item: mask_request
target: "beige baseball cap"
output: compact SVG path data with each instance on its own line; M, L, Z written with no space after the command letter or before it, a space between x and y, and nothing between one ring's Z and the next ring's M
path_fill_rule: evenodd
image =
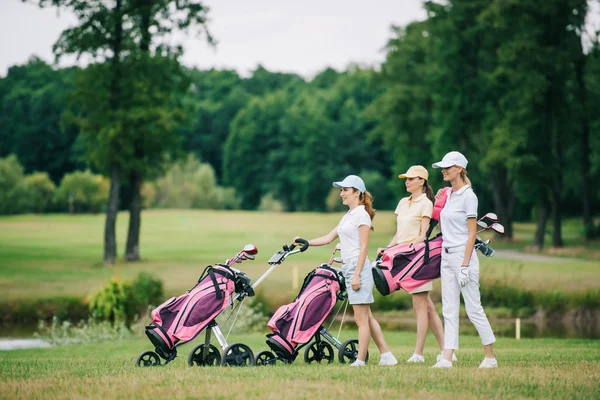
M428 180L428 171L423 166L419 165L414 165L409 168L407 172L398 176L400 178L414 178L418 177L423 179Z

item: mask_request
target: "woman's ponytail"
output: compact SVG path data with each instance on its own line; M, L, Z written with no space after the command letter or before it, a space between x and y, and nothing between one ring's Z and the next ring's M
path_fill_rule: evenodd
M428 181L426 180L424 180L423 191L426 195L429 200L433 203L435 203L435 198L434 196L432 187L428 185Z
M467 185L472 189L473 189L470 179L467 177L467 173L466 169L463 168L460 173L460 176Z
M373 207L373 198L371 194L367 191L366 191L360 195L359 200L359 204L363 205L365 206L365 210L369 215L371 219L371 222L374 218L376 213L374 208ZM371 226L371 230L374 230L373 226Z

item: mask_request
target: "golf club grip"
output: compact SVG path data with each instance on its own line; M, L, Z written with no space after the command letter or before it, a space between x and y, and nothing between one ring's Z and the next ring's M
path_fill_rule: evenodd
M296 244L297 243L301 243L302 245L300 251L303 252L309 247L309 244L307 240L300 238L295 239Z

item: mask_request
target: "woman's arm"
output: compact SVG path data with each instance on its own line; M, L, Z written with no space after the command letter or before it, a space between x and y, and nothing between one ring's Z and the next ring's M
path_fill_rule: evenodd
M467 266L470 264L471 256L473 251L476 238L477 222L476 217L470 217L467 219L468 233L468 238L466 243L465 252L462 264L462 266Z
M427 231L428 231L430 224L430 218L428 217L422 217L420 230L421 234L414 240L412 242L413 244L417 244L425 241Z
M370 227L367 225L360 225L358 228L359 233L360 247L360 252L358 257L357 264L351 283L353 290L360 290L360 274L363 268L366 257L367 259L368 244L370 232Z
M330 232L328 234L308 241L310 247L311 246L320 246L329 244L335 240L338 236L337 229L337 227ZM294 238L294 243L296 242L295 241L298 237Z

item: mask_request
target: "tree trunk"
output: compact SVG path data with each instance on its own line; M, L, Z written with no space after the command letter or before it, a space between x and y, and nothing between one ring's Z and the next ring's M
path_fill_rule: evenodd
M561 194L560 191L560 185L557 181L552 187L551 202L551 208L553 225L553 229L552 242L554 247L563 247L564 244L562 238L561 226L560 203Z
M514 193L511 186L508 172L506 168L501 166L498 166L492 178L493 179L494 203L495 211L498 216L500 223L504 225L505 231L504 235L497 235L496 239L513 240L513 213L515 200L514 197Z
M116 247L116 220L119 207L120 187L120 166L114 162L110 167L110 187L108 205L106 215L104 241L104 264L114 264L116 261L117 252Z
M139 239L141 223L141 193L142 179L140 174L134 171L130 175L130 185L132 192L130 207L130 214L128 236L126 247L125 260L128 261L140 261L139 244Z
M104 241L104 264L115 264L117 255L116 240L116 221L119 208L121 167L117 162L113 161L109 165L110 173L110 188L108 206L106 213L106 217ZM115 29L113 41L111 45L113 52L111 63L110 106L112 111L118 110L120 94L120 82L121 76L120 57L122 46L123 27L122 0L117 0L114 8L115 22Z
M592 191L591 187L592 183L590 176L590 162L589 139L590 126L589 121L587 105L587 90L584 77L585 71L586 56L581 48L581 54L579 60L575 63L576 75L579 91L579 101L581 109L581 153L582 203L583 221L586 240L594 239L595 233L592 212Z
M125 255L125 261L140 261L139 239L141 224L141 188L143 180L141 172L134 169L130 174L129 180L131 191L130 213L128 233ZM148 57L151 41L150 25L152 1L146 0L142 0L137 4L141 17L141 24L140 28L142 37L140 44L140 48L143 57ZM142 160L144 155L142 149L135 145L134 157L138 160ZM148 71L143 72L148 74Z
M532 245L535 249L540 250L544 247L544 239L546 228L547 221L548 217L548 203L545 197L540 200L538 207L538 211L536 231L534 237ZM545 193L541 193L542 196L545 196Z

